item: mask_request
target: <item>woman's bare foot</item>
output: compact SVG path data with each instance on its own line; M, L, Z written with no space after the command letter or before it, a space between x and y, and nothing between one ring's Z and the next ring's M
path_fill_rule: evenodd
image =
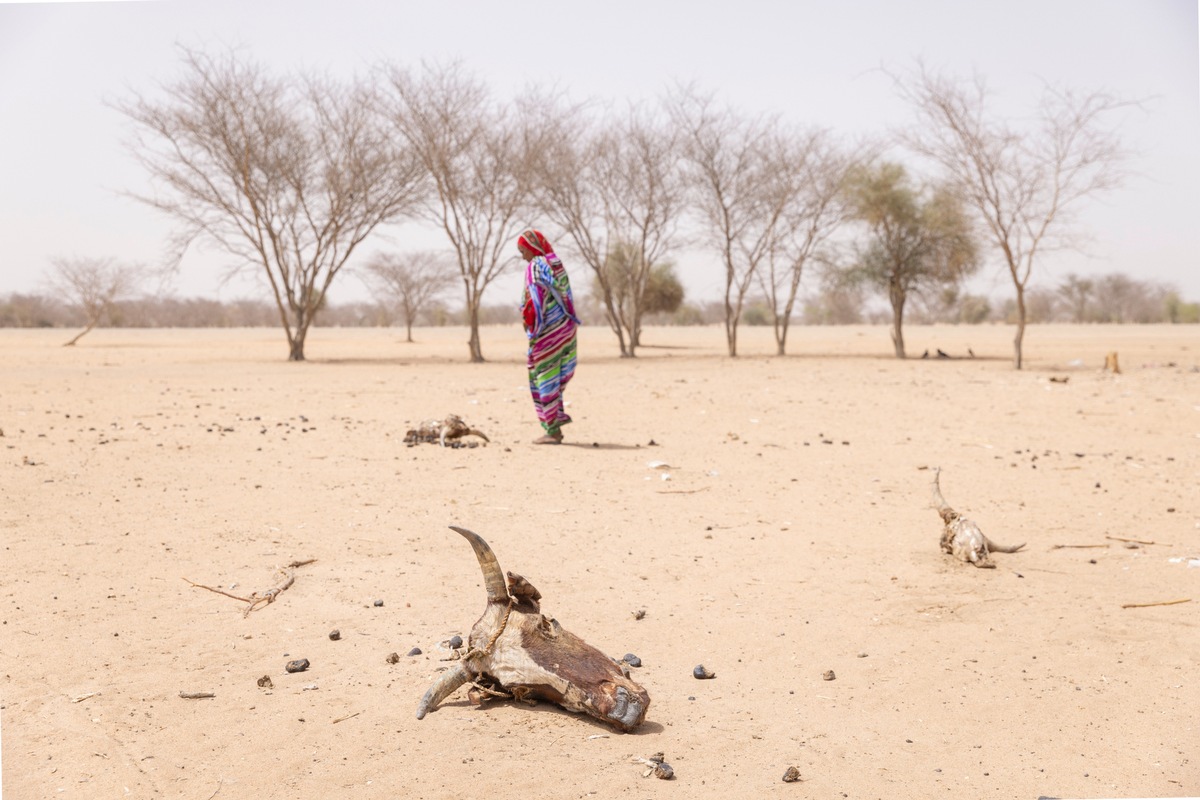
M533 444L561 444L563 439L562 432L554 435L546 434L534 440Z

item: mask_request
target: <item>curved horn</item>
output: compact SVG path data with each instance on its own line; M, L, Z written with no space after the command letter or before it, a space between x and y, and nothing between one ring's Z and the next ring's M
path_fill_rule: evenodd
M427 691L420 702L417 712L417 720L423 719L427 712L435 708L447 697L470 679L464 667L460 664L441 675Z
M489 602L506 602L509 598L506 582L497 559L488 544L481 537L469 530L455 526L449 527L468 540L472 547L480 564L484 578Z

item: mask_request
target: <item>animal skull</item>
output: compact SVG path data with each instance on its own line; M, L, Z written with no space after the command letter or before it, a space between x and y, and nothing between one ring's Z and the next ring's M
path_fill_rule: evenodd
M996 568L990 557L991 552L1015 553L1024 547L1024 543L1013 546L1002 545L992 541L984 534L977 524L961 515L946 503L940 491L940 468L934 468L932 504L938 511L945 525L940 540L941 550L975 566L981 568Z
M524 578L509 571L506 582L493 551L482 538L467 529L450 527L469 541L482 568L487 594L487 607L468 637L468 649L462 660L436 680L422 698L416 714L420 720L459 687L469 682L489 693L502 693L524 701L549 700L572 712L587 714L626 733L643 723L650 699L645 689L630 679L627 668L560 626L557 621L540 613L540 593Z

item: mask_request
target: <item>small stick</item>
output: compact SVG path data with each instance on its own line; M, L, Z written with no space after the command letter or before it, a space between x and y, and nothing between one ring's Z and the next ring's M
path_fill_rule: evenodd
M90 698L99 694L99 692L90 692L71 698L71 703L78 703L82 701Z
M186 578L182 578L193 587L205 589L243 602L251 602L250 598L234 595L213 587L196 583Z
M333 720L332 724L336 724L351 718L356 717L362 713L361 711Z
M191 693L179 691L179 697L183 699L200 699L215 698L215 694L210 692L199 692Z
M655 492L661 494L693 494L708 490L711 487L702 487L694 490L662 490Z
M1051 547L1051 549L1078 549L1101 548L1108 548L1110 545L1105 544L1075 545L1056 544Z
M1186 598L1182 599L1138 604L1122 604L1121 609L1134 608L1141 608L1159 606L1166 606L1190 602L1191 598Z
M1106 535L1104 538L1115 541L1148 545L1153 545L1157 544L1156 542L1143 540Z
M292 586L295 580L295 568L315 562L316 558L304 560L295 560L291 562L284 568L277 570L282 577L282 582L263 593L255 592L248 596L238 596L214 587L196 583L186 578L182 578L193 587L201 588L247 603L247 607L243 610L243 617L247 617L253 610L272 603L278 595Z

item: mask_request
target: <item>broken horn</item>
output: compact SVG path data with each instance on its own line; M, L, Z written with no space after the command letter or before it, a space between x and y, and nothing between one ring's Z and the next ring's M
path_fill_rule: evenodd
M453 525L449 528L460 534L470 543L477 557L484 577L487 594L488 602L507 602L509 598L506 581L497 559L489 545L480 536L469 530Z
M426 715L428 711L435 708L448 696L471 679L464 667L460 664L442 674L427 691L420 702L416 716L419 721Z

